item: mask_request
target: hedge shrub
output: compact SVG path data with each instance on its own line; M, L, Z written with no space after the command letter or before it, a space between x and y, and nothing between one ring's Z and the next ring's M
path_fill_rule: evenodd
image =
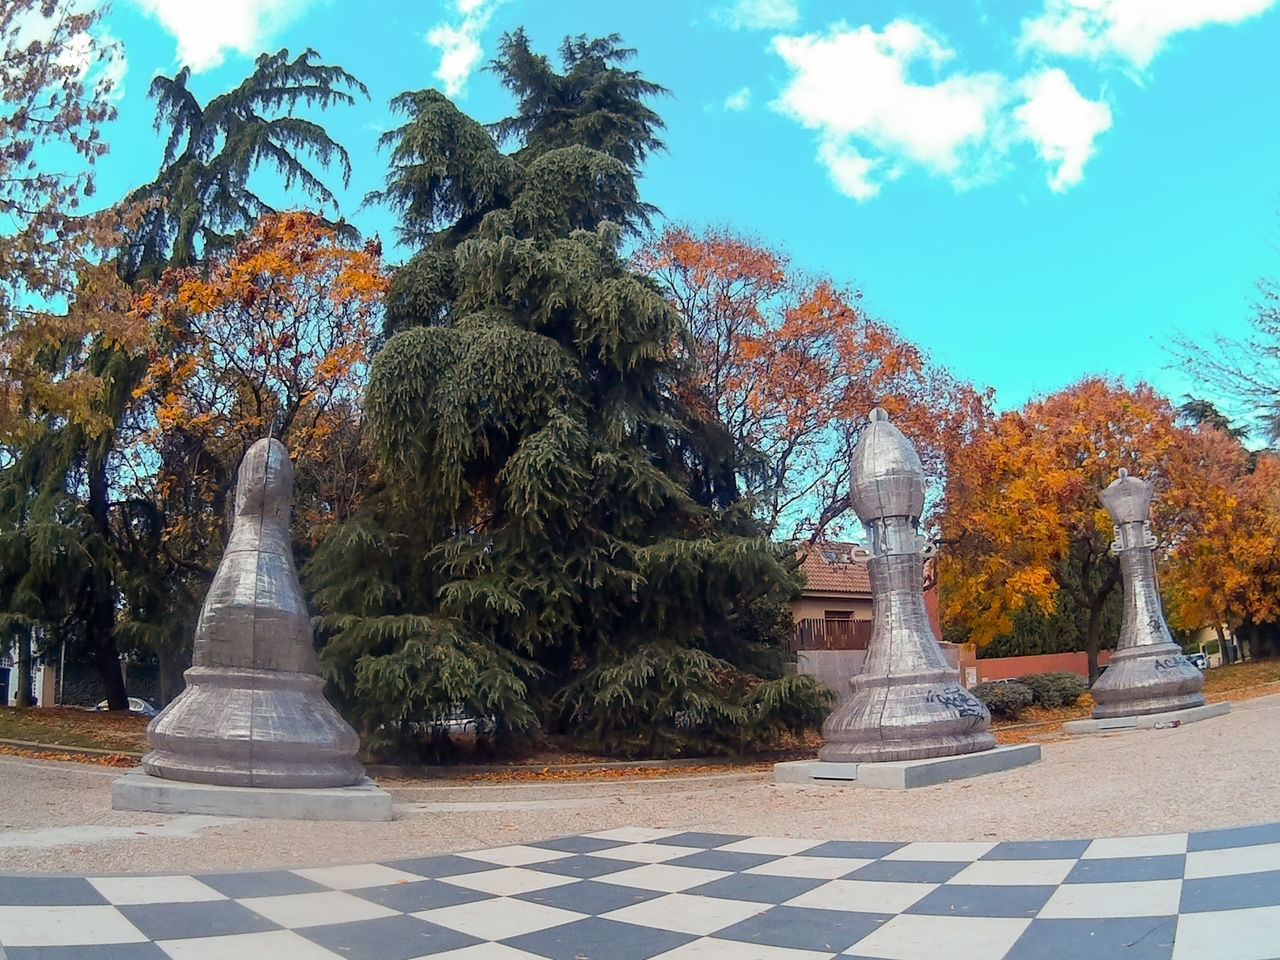
M1022 711L1033 703L1033 692L1020 682L1010 681L1008 682L985 682L974 687L969 691L985 704L994 718L1013 720L1018 718Z
M1075 704L1088 687L1087 679L1071 671L1052 671L1041 673L1024 675L1015 681L1032 691L1034 707L1057 708Z

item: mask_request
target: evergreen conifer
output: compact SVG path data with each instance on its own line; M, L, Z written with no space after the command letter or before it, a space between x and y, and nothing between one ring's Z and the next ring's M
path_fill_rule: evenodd
M187 85L192 70L185 66L172 77L154 76L147 95L157 102L156 131L166 130L166 145L157 179L133 191L124 202L141 206L143 213L120 254L121 274L130 280L157 275L166 267L184 267L234 245L237 233L274 208L248 185L251 174L261 166L273 167L287 190L296 186L320 204L337 206L331 189L302 161L308 154L326 168L336 161L346 184L352 170L347 152L320 124L295 115L301 105L328 106L354 103L353 91L368 96L364 85L341 67L318 62L319 54L310 48L291 60L287 49L259 55L252 73L233 89L200 104ZM349 241L357 234L348 224L334 224Z
M629 270L619 251L624 234L644 224L652 208L640 201L635 181L644 155L660 147L661 120L643 102L664 90L621 66L634 55L615 37L566 39L557 73L519 31L506 36L491 68L520 99L516 115L486 129L434 89L404 93L392 103L408 120L382 138L392 155L385 189L370 198L399 212L402 238L422 246L392 280L385 346L373 362L365 412L382 464L382 487L363 515L330 535L307 567L327 640L321 659L351 716L373 742L447 730L440 720L459 708L498 733L569 732L590 749L631 756L734 750L820 722L828 695L808 677L785 674L780 642L790 625L785 606L797 584L782 549L768 541L733 487L732 448L722 427L681 401L680 319L649 281ZM500 151L501 138L515 139L515 152Z

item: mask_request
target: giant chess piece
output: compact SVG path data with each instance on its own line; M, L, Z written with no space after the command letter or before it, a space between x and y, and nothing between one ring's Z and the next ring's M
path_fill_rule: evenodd
M1163 614L1154 571L1153 552L1156 540L1150 531L1149 515L1153 484L1130 475L1122 468L1117 479L1099 493L1100 499L1115 524L1116 538L1110 549L1120 557L1125 602L1120 639L1106 672L1094 683L1091 692L1096 705L1092 715L1098 719L1167 712L1201 706L1206 702L1201 692L1205 677L1172 639Z
M851 458L851 502L871 538L869 567L873 604L873 628L863 672L850 680L853 695L839 704L823 726L824 745L819 752L820 760L865 762L908 760L950 756L987 750L995 747L995 737L986 729L991 718L985 706L960 685L959 673L949 665L932 630L923 598L923 564L932 547L917 533L924 502L924 470L915 448L878 407Z
M363 769L354 759L359 738L324 698L316 666L309 615L300 590L289 543L293 468L283 444L271 438L256 442L245 455L238 472L235 515L228 546L208 592L196 629L193 665L185 674L186 690L148 725L149 752L141 762L146 773L162 778L228 786L297 788L347 786L363 779Z

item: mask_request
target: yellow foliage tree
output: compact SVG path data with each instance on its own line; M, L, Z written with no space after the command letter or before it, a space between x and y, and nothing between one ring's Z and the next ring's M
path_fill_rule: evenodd
M1203 626L1237 628L1247 624L1272 623L1280 619L1280 456L1268 451L1250 457L1237 440L1212 427L1201 427L1206 444L1214 448L1213 464L1221 471L1228 472L1229 496L1220 503L1199 503L1195 535L1173 551L1166 572L1171 621L1191 630Z
M1068 388L989 420L954 452L938 525L945 548L939 559L939 578L944 621L981 645L1013 629L1013 615L1030 603L1048 614L1063 595L1088 613L1086 648L1091 676L1096 676L1102 610L1107 599L1121 583L1118 561L1109 551L1114 527L1096 495L1124 468L1157 484L1152 520L1167 571L1166 594L1189 597L1185 612L1200 617L1212 606L1191 584L1211 570L1215 558L1205 548L1214 538L1229 539L1245 462L1240 452L1219 430L1179 426L1169 401L1144 384L1127 389L1121 382L1089 377Z
M134 623L148 645L159 651L168 679L174 682L189 640L189 624L176 622L166 611L181 610L188 619L198 602L221 547L235 470L245 450L258 439L271 434L286 444L297 469L297 530L304 541L315 544L331 524L353 510L370 472L361 432L361 395L366 377L370 341L379 325L386 284L378 245L346 246L320 217L304 211L265 215L229 256L214 261L206 272L193 268L172 270L137 294L132 308L151 330L148 370L136 393L145 413L144 427L134 439L135 483L147 505L127 528L140 558L154 553L155 561L133 581L135 605L152 612ZM158 602L157 596L185 577L187 597Z

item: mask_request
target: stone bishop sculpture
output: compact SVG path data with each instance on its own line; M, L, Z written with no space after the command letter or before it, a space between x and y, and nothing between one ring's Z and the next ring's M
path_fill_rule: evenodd
M362 767L354 760L359 738L322 696L323 682L318 675L308 612L299 587L289 542L293 468L282 442L264 438L250 448L239 467L232 533L204 603L196 629L193 665L185 674L186 690L148 725L149 751L141 762L146 773L161 778L227 786L260 787L333 787L353 784L364 778Z
M866 762L907 760L952 756L994 748L995 736L987 730L991 718L985 706L961 686L958 671L949 665L932 630L923 598L923 563L931 548L917 530L924 503L924 470L915 448L878 407L870 414L870 422L853 453L851 465L851 502L870 537L869 569L873 602L873 628L863 672L851 679L852 696L842 701L824 723L820 760Z
M1149 515L1153 485L1120 469L1118 478L1099 493L1100 499L1115 524L1116 538L1110 549L1120 557L1125 602L1119 643L1106 671L1093 685L1091 692L1096 705L1092 715L1099 719L1174 711L1204 705L1202 672L1183 655L1181 647L1172 639L1163 614L1154 571L1153 552L1156 540L1150 531Z

